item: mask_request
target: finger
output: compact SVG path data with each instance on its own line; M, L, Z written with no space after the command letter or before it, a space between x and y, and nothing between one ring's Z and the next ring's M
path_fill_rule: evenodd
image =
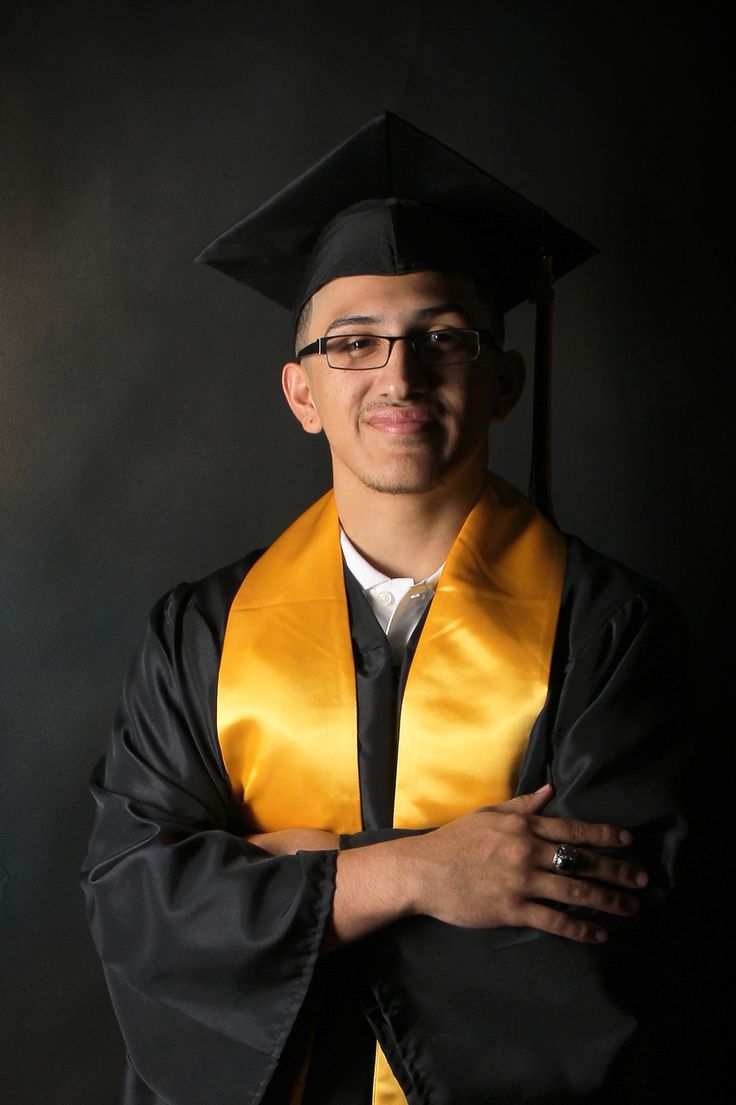
M564 913L540 903L529 903L523 912L524 919L519 921L519 924L527 925L533 928L574 941L584 943L602 943L608 939L608 933L600 924Z
M572 846L561 845L551 851L549 845L545 845L541 857L540 867L557 875L594 879L614 885L640 889L644 888L649 883L649 876L643 868L622 859L602 855ZM568 870L554 862L561 850L567 853L573 853L575 858Z
M649 884L649 875L642 867L611 857L595 856L592 863L589 877L593 877L603 882L615 885L630 886L641 890Z
M551 784L547 783L534 792L520 795L495 806L484 808L498 811L513 812L531 815L539 813L552 798L554 792Z
M607 848L619 847L630 844L634 838L629 830L610 824L551 817L535 817L532 826L535 833L543 839L560 843L566 843L574 845L584 844Z
M562 843L557 846L552 857L550 867L545 869L551 869L555 874L572 876L581 870L586 866L586 853L573 845Z
M533 896L568 905L579 906L623 917L632 916L638 912L640 907L638 899L633 896L586 879L562 877L554 875L542 875L534 881L532 889Z

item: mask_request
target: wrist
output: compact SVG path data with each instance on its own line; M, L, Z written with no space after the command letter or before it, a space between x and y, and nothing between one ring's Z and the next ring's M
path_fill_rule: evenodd
M338 853L336 884L333 906L333 929L338 942L350 942L402 918L419 912L421 886L415 861L415 847L422 837L411 837L384 842Z

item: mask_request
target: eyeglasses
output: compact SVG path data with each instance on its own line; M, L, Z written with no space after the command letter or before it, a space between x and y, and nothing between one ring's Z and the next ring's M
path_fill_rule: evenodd
M492 334L485 330L463 329L436 330L410 335L388 336L373 334L349 334L320 337L297 352L297 359L316 354L325 355L330 368L352 370L366 370L382 368L388 363L395 342L403 340L407 342L421 364L426 367L442 367L477 360L482 345L499 348Z

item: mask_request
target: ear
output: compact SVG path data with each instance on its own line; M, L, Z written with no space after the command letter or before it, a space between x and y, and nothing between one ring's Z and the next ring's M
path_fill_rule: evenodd
M496 369L496 385L493 403L492 421L499 422L504 420L516 404L523 390L526 377L526 370L524 360L520 353L514 350L510 350L499 354Z
M288 404L298 421L306 432L316 434L321 432L322 424L312 398L311 383L306 369L299 362L287 362L284 366L282 372L282 387Z

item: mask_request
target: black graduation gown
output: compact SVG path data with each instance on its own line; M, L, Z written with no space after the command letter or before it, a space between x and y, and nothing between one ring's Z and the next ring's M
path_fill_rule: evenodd
M245 1105L285 1103L304 1036L317 1019L318 1032L307 1105L323 1105L318 1087L331 1086L331 1100L347 1105L364 1093L374 1037L379 1039L412 1105L470 1105L479 1104L665 1101L675 1054L671 1044L673 997L667 898L683 833L679 802L682 737L685 725L681 622L661 589L571 538L547 701L532 730L517 784L519 794L551 780L556 792L545 813L625 824L635 832L630 852L653 876L638 918L606 923L613 935L604 946L581 945L529 929L463 930L421 916L396 923L332 957L318 956L334 887L335 854L320 852L273 858L241 839L241 819L222 763L214 720L219 659L230 602L257 554L161 599L151 614L147 637L127 679L108 754L95 771L96 822L83 875L91 926L129 1054L124 1105ZM356 641L362 813L371 830L340 841L345 848L393 835L380 828L382 761L391 769L391 741L378 739L387 683L371 669L381 664L365 641Z

